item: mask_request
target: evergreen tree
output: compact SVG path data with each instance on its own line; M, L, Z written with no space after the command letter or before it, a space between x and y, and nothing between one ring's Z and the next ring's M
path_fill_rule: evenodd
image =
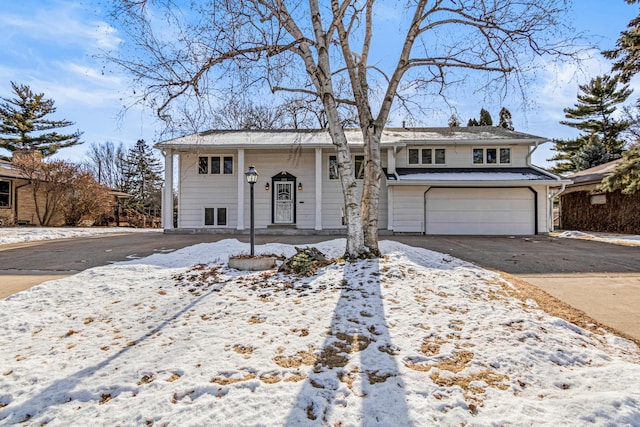
M591 135L586 143L579 150L575 155L572 162L575 164L577 170L584 170L609 162L611 158L611 154L607 152L606 148L601 139L596 135Z
M452 114L449 119L448 124L449 127L460 127L461 125L460 119L459 118L456 114Z
M472 118L468 120L467 127L470 127L479 126L479 125L478 121L474 118Z
M640 144L636 144L623 154L622 160L611 175L604 179L601 188L606 191L614 191L619 190L624 194L632 194L640 190Z
M136 143L128 152L122 164L123 169L122 173L124 180L123 190L133 196L132 204L136 207L142 209L159 209L161 206L161 179L160 175L162 170L159 159L154 157L151 149L144 140L140 139Z
M631 20L627 26L627 30L622 32L616 43L615 49L604 51L603 54L606 58L617 61L613 63L612 71L620 71L621 82L628 83L632 77L640 71L640 15ZM624 0L630 4L638 3L639 0Z
M75 123L65 120L53 120L45 118L56 111L53 100L44 98L44 94L35 94L27 85L21 85L11 82L13 90L18 98L0 98L0 147L11 152L18 150L37 150L44 156L50 156L62 148L72 146L80 143L81 132L77 131L71 134L60 134L52 130L70 126Z
M512 121L512 116L510 112L507 108L504 107L500 110L499 115L499 122L498 127L501 127L510 130L514 130L514 127Z
M492 118L490 114L486 109L482 108L480 112L480 115L479 126L492 126L493 124Z
M589 136L597 135L610 155L609 159L613 160L620 157L626 142L621 138L621 134L629 128L631 124L628 120L614 118L618 105L626 101L633 91L626 85L619 89L619 77L606 75L594 78L588 84L579 86L580 92L577 97L578 101L573 108L564 108L565 116L568 120L561 121L560 123L577 129L583 132L579 137L572 141L555 141L554 151L559 152L549 160L561 162L552 169L556 172L576 171L575 156L589 141Z

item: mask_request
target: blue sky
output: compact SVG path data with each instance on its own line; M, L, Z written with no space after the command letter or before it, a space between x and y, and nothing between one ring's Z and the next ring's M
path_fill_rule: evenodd
M81 162L89 144L110 141L131 146L140 137L151 143L158 141L160 126L152 113L136 107L123 111L133 90L129 78L105 65L97 56L105 49L117 49L120 42L119 33L108 24L96 2L90 1L45 0L27 0L17 1L2 0L0 18L0 97L12 96L10 81L28 85L35 91L55 100L57 109L56 117L74 121L76 128L84 132L83 139L86 144L62 150L57 157ZM609 63L596 53L578 69L570 65L541 71L531 89L533 106L524 113L519 105L504 105L512 111L516 130L553 138L576 136L575 131L558 123L563 117L562 109L574 105L579 84L584 84L597 75L609 72ZM576 0L571 18L576 29L589 35L591 42L603 48L612 48L617 37L631 18L638 14L638 5L627 5L623 0ZM459 100L452 100L464 122L471 117L477 117L481 106L488 108L496 121L500 105L487 105L479 95L476 100L472 95ZM534 163L546 167L545 159L551 156L549 143L533 155ZM448 114L424 122L434 126L445 126ZM632 87L636 87L636 93L632 97L640 97L640 84L632 80Z

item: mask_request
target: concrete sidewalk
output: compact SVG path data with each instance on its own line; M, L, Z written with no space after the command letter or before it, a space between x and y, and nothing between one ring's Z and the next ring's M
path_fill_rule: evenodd
M599 322L629 335L637 340L640 340L640 273L574 273L572 274L519 274L518 277L540 288L554 297L582 311L590 317Z
M4 273L0 274L0 299L3 299L9 296L45 282L64 278L77 273L75 272L58 272L54 273L48 272L36 272L22 271L16 274Z

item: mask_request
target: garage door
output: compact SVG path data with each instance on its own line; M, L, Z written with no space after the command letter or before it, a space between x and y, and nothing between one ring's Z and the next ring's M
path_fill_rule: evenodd
M439 235L530 235L535 234L535 212L534 193L527 188L493 188L489 189L469 188L433 188L426 193L425 208L426 234Z

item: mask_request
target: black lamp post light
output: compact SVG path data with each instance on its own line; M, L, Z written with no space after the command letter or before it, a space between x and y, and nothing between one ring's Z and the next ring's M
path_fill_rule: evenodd
M250 254L253 258L254 254L255 239L254 218L254 185L258 179L258 173L252 164L245 173L246 180L250 185Z

